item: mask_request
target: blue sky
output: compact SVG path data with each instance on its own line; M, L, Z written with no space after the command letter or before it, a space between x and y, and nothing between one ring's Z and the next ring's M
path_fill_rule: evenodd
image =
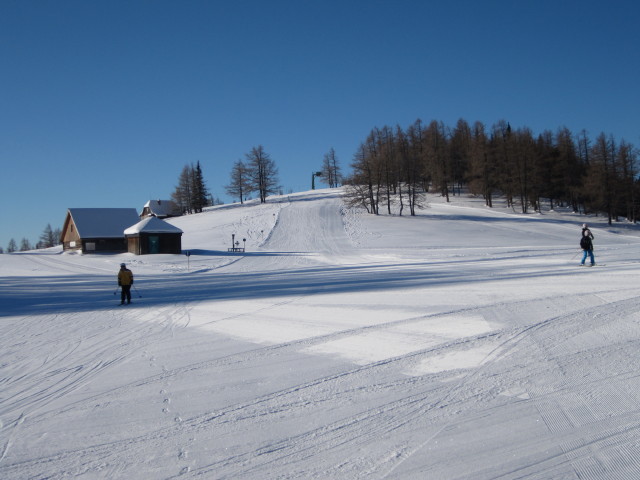
M584 128L593 139L602 131L640 147L639 97L640 57L639 8L636 1L438 1L417 0L379 1L252 1L64 1L0 0L0 160L3 168L0 183L0 244L5 250L10 238L36 241L48 223L61 228L68 207L136 207L139 211L148 199L169 198L184 165L200 161L209 190L226 202L234 201L224 191L234 162L261 144L277 164L284 192L310 190L311 173L320 167L324 154L333 147L345 172L357 148L372 128L386 125L407 127L419 118L426 122L436 119L453 127L459 118L489 126L503 118L516 127L530 127L535 133L564 126L577 133Z

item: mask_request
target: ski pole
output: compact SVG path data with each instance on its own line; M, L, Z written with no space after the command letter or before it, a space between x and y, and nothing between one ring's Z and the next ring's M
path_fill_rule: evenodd
M115 292L112 294L117 295L118 292L120 288L119 285Z
M139 293L136 287L134 286L136 285L132 285L135 291L138 296L138 298L142 298L142 297Z

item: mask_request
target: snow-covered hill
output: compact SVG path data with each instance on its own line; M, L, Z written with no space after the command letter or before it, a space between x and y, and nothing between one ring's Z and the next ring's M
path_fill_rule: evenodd
M505 208L486 209L480 199L455 197L449 205L434 197L418 217L377 217L342 206L338 190L321 190L271 199L266 205L228 205L170 221L184 231L183 246L192 256L76 255L53 250L0 256L0 479L62 478L149 479L185 478L226 479L302 478L331 479L579 479L640 478L640 299L638 295L640 232L631 224L607 225L601 220L559 211L521 216ZM136 274L133 305L117 307L115 274L124 260ZM599 267L579 267L578 241L582 222L592 225ZM228 253L233 233L246 253Z

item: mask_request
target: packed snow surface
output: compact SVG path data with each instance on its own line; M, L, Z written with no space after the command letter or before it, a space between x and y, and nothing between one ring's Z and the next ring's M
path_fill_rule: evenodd
M82 255L57 249L0 256L0 478L5 479L267 479L640 479L640 299L638 295L640 232L634 225L578 215L565 209L525 215L503 206L487 209L481 199L462 194L448 203L434 195L416 217L372 214L344 207L338 189L271 198L267 204L223 205L202 213L168 220L183 231L183 249L192 255ZM596 268L580 267L579 237L581 223L588 222L595 236ZM135 274L132 305L120 306L115 274L123 260ZM230 252L232 235L245 252Z

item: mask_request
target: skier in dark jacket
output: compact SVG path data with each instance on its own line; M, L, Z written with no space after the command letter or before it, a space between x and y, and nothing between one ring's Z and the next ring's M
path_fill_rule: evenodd
M121 305L125 303L125 298L128 304L132 303L131 302L131 295L130 291L134 281L132 272L126 268L126 264L122 263L120 266L121 268L118 274L118 284L121 288Z
M583 224L582 229L582 235L580 243L580 246L583 250L583 257L580 265L584 267L588 255L591 262L590 266L595 266L595 260L593 252L593 241L594 237L587 224Z

